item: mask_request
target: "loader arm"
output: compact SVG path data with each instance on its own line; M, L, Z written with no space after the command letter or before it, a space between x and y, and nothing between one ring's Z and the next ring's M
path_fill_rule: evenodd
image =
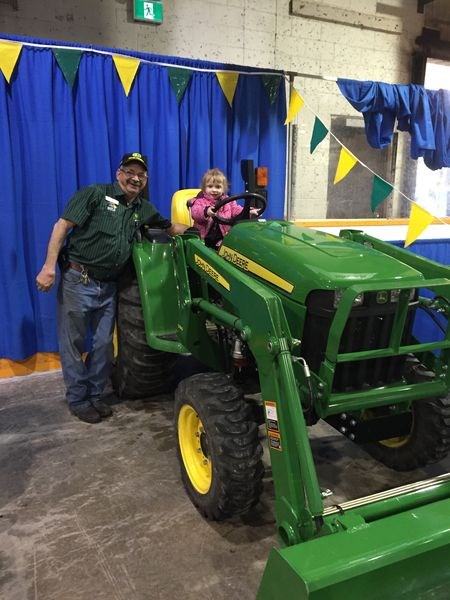
M271 459L276 496L275 509L280 537L288 546L313 536L317 533L316 519L323 513L323 505L304 418L298 382L303 372L294 373L294 362L291 350L298 342L292 338L280 298L264 285L237 269L203 244L201 240L177 238L176 269L181 295L186 299L179 315L180 340L187 346L189 332L197 328L196 322L204 323L205 317L211 318L218 324L234 328L247 343L257 361L263 402L276 412L277 419L273 419L268 425ZM227 311L201 297L192 296L188 274L190 269L203 278L207 274L209 285L219 292L225 303L233 307L233 312Z
M424 274L428 278L448 278L448 267L444 266L429 259L424 258L407 250L398 247L392 244L373 237L361 231L357 230L344 229L340 231L340 237L354 241L360 244L369 246L385 254L413 267ZM449 296L450 292L450 284L447 284L446 295Z

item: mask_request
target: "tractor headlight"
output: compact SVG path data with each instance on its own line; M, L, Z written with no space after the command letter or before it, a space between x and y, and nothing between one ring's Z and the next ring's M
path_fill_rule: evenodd
M390 291L390 300L393 304L399 301L399 298L401 290L399 289L395 289ZM411 289L410 291L409 289L409 302L413 301L415 296L415 289Z
M336 308L339 304L343 296L343 295L346 290L344 289L338 289L334 291L334 298L333 307ZM364 300L364 293L359 293L355 298L353 301L352 306L360 306L363 304Z

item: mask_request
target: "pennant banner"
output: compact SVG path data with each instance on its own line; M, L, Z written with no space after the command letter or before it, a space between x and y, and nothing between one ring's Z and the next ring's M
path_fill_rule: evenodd
M217 72L216 75L223 92L231 108L237 85L239 74L234 72L228 71L230 72Z
M81 57L83 53L81 50L63 49L52 49L55 58L68 84L72 89L77 73Z
M270 104L273 105L277 98L280 85L281 81L281 77L274 75L261 75L262 82L268 96Z
M326 136L329 130L322 122L319 118L315 117L314 127L313 130L310 142L310 154L312 154L316 148L323 140Z
M285 125L291 122L295 117L302 107L304 103L303 99L294 88L291 95L291 97L288 112L288 114L285 121Z
M137 59L120 55L113 55L113 59L120 79L127 97L128 95L132 84L136 75L140 63L139 59Z
M393 190L393 186L378 176L374 174L373 183L371 198L371 208L373 213L376 210L377 206L381 204Z
M434 216L414 202L411 209L406 238L404 246L405 248L414 242L420 235L434 220Z
M22 48L22 44L12 42L2 41L0 44L0 69L8 83L9 83L16 64L18 60Z
M173 89L175 93L178 103L180 102L183 96L187 86L191 78L192 73L189 69L185 69L174 67L168 67L168 73L170 82Z
M338 164L333 184L335 184L345 178L350 171L358 161L355 156L342 146L340 153Z
M68 84L72 89L76 79L83 50L64 48L52 48L53 55ZM412 205L404 247L411 245L436 217L405 196ZM119 54L111 54L116 69L126 95L128 97L140 65L140 59ZM0 42L0 69L9 85L24 44L5 40ZM192 70L167 66L169 79L179 104L192 77ZM372 172L374 177L371 195L371 207L373 213L394 189L393 185ZM240 74L233 71L219 71L215 74L227 101L232 106ZM338 163L333 183L336 184L345 178L359 160L338 141L341 147ZM268 74L258 74L261 78L262 84L268 96L270 104L274 104L278 96L282 77L278 75ZM310 155L314 152L330 131L316 115L310 142ZM297 90L292 86L288 112L284 125L289 124L297 115L304 105L304 100Z

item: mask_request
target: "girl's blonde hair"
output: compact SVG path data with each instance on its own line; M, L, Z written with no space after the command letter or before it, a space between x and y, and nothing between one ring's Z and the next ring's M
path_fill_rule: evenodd
M212 180L213 183L217 183L223 186L224 193L228 192L228 181L226 177L222 171L216 168L208 169L203 176L201 183L201 187L202 191L204 191L208 182Z

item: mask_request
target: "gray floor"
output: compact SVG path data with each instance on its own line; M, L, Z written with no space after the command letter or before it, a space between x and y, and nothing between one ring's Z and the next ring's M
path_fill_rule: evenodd
M60 371L0 381L0 599L5 600L175 600L246 600L254 599L270 548L276 544L272 485L268 477L262 499L251 515L228 522L214 523L204 521L188 500L181 486L175 452L170 395L147 402L115 403L113 417L97 425L84 424L70 415L63 400L63 387ZM324 423L311 429L312 444L321 484L335 491L329 503L335 503L450 470L450 460L422 472L396 474L376 463Z

